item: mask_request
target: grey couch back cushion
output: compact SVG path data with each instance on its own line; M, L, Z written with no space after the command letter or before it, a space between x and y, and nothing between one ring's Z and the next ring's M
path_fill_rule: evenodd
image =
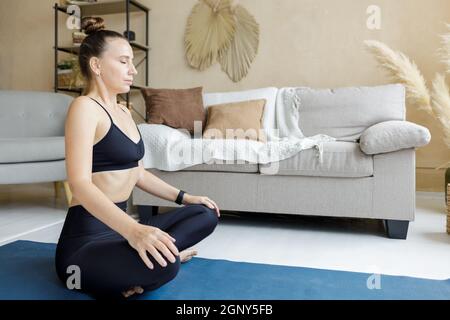
M305 136L312 136L321 133L329 135L343 141L353 141L358 140L364 130L371 126L380 122L392 120L405 120L406 115L405 100L405 87L401 84L391 84L387 85L366 87L352 87L333 89L315 89L304 87L297 91L300 99L299 118L299 126Z
M50 92L26 91L18 91L0 90L0 138L31 137L39 137L64 136L64 132L65 120L69 105L73 99L71 96L63 94Z

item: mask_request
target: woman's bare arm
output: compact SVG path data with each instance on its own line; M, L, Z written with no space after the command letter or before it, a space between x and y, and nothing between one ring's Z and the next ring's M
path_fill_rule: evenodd
M180 190L162 180L150 172L144 169L142 159L139 162L139 178L136 184L136 186L144 191L166 200L171 201L175 201ZM186 194L185 197L189 195Z
M144 191L169 201L175 201L178 194L179 190L159 178L150 172L144 169L142 159L139 163L139 178L136 184L136 186ZM218 206L214 201L209 198L205 196L196 196L186 193L183 197L182 204L204 204L210 208L216 210L218 216L220 217L220 210Z
M69 108L65 125L65 150L66 166L69 185L74 197L81 203L84 208L101 221L126 238L128 237L138 222L120 209L96 186L92 182L92 146L95 138L95 134L98 118L96 111L87 97L79 97L74 100Z

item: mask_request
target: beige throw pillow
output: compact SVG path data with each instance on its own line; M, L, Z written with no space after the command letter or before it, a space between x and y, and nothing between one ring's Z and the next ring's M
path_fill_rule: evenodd
M264 108L266 103L266 99L259 99L257 100L253 100L207 106L207 115L206 126L203 132L203 138L208 139L246 139L262 141L267 141L262 126L262 121L264 113Z

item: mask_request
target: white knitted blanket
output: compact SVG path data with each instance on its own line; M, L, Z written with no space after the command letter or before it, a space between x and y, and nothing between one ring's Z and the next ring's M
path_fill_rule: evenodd
M265 108L264 117L271 120L264 123L268 124L264 129L267 137L266 142L245 139L202 139L201 136L192 138L189 133L163 125L151 124L139 124L138 127L141 133L145 146L145 152L143 163L145 168L154 168L166 171L177 171L195 165L205 163L258 163L265 164L286 159L305 149L316 148L318 161L322 162L323 143L336 140L335 138L322 134L309 137L305 137L298 126L299 109L302 105L297 92L302 88L281 88L278 93L275 108Z

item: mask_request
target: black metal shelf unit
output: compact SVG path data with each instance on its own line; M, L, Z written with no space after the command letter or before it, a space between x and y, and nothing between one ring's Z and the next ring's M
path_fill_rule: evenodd
M112 14L125 13L126 21L126 36L133 50L138 50L144 52L144 58L135 66L137 67L143 62L145 61L145 85L148 86L148 74L149 52L150 49L148 37L149 17L149 13L150 9L135 0L113 0L115 1L87 3L79 5L81 18L88 16L96 16ZM54 62L54 92L62 91L76 93L81 95L83 91L83 87L70 87L58 86L58 74L57 70L58 62L58 52L64 52L70 54L78 55L79 47L75 46L67 47L58 46L58 12L62 12L67 15L73 15L74 13L67 12L67 7L59 5L55 2L54 7ZM129 40L130 22L130 12L141 12L145 13L145 45ZM139 90L144 86L138 85L132 85L130 90ZM129 107L129 93L126 93L126 98L121 97L127 102L127 107Z

